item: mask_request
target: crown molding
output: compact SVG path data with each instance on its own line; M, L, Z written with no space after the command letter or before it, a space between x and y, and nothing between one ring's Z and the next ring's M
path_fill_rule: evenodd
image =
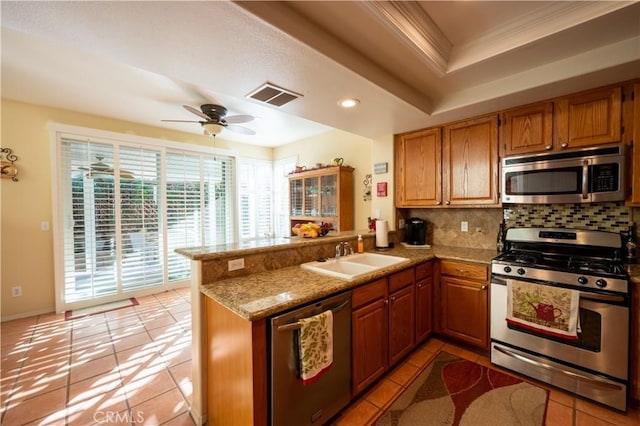
M451 43L431 18L417 2L373 2L367 1L358 3L371 12L406 45L417 53L420 59L440 76L444 75L447 69L448 60L452 47Z
M605 15L636 3L629 1L596 1L592 2L574 1L552 3L543 7L523 18L516 19L463 45L453 47L446 72L455 72L483 61L521 47L559 32Z

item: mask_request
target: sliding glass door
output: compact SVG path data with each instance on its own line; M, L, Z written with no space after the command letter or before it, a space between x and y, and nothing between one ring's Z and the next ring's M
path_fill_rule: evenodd
M228 243L234 241L233 188L233 160L229 157L150 146L131 146L121 143L82 140L69 137L59 137L57 147L58 169L55 183L59 216L57 246L62 248L61 256L55 256L60 265L56 286L58 311L156 292L161 289L184 284L190 279L190 262L174 252L175 248Z

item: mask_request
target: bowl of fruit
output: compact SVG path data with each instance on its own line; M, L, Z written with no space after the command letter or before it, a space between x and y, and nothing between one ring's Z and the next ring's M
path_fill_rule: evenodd
M301 224L297 223L292 229L293 234L306 238L315 238L319 236L323 236L327 234L329 230L329 224L324 222L318 224L311 222Z

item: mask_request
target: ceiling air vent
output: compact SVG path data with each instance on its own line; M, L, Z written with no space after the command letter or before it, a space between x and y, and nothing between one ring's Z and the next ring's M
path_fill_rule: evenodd
M247 97L265 103L275 106L280 107L302 96L301 95L289 90L281 88L270 83L265 83L254 91L247 95Z

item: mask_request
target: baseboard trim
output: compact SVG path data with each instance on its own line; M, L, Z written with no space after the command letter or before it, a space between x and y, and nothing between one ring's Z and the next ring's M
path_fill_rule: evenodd
M40 315L55 313L55 310L52 308L45 308L45 309L27 312L20 313L15 315L3 316L0 318L0 322L10 321L30 317Z

